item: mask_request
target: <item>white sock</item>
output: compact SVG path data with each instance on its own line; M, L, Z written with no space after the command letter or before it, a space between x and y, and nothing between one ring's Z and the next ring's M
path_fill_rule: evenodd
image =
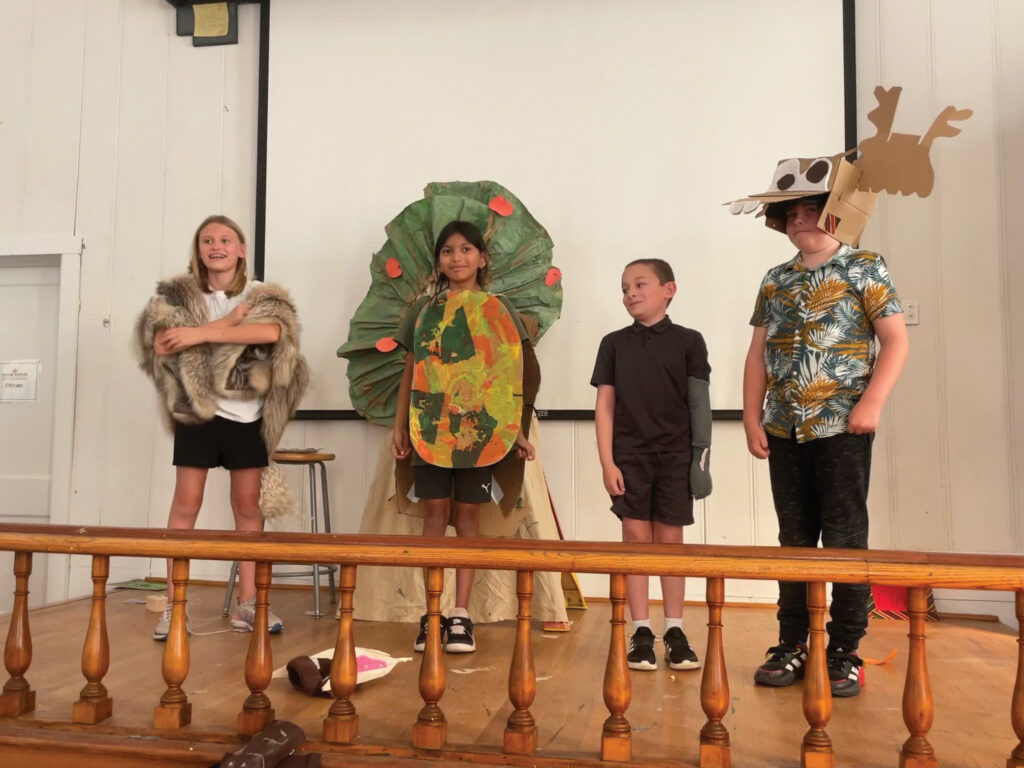
M467 609L458 607L453 607L449 613L449 617L469 618L469 614Z
M646 629L651 630L651 623L649 618L644 620L633 620L633 633L635 634L638 628L643 627L648 628Z
M682 631L682 618L672 618L666 617L664 625L666 634L671 628L678 628Z

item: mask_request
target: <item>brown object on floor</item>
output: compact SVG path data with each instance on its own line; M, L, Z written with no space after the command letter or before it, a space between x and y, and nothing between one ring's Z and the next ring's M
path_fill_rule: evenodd
M320 768L321 764L321 757L320 753L312 752L314 753L296 754L294 753L287 758L276 767L278 768Z
M225 759L221 764L221 768L274 768L280 764L301 744L306 740L304 731L294 723L284 720L275 720L252 737L248 743Z
M289 661L286 668L289 680L295 688L311 696L330 696L329 692L324 692L323 685L329 678L332 659L328 658L314 659L308 656L298 656Z

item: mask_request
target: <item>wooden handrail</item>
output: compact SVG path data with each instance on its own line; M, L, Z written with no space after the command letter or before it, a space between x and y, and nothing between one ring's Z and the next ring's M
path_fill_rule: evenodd
M442 537L321 534L274 532L270 533L0 524L0 550L167 558L181 555L181 541L188 541L189 559L270 561L288 563L342 562L355 565L480 568L585 573L616 573L844 583L866 583L900 586L1011 591L1024 590L1024 556L964 554L901 551L655 544L636 545L617 542L581 542L460 538L458 548Z
M609 713L601 733L601 756L606 762L631 760L632 729L626 715L632 693L625 648L626 576L632 573L707 577L708 627L707 663L701 686L701 703L708 720L699 734L701 768L727 768L731 763L729 732L722 719L728 711L729 693L723 644L724 578L807 581L810 637L802 708L809 727L801 746L801 768L833 768L836 759L826 729L832 713L824 637L825 582L905 585L910 587L910 659L903 702L904 719L910 735L900 754L901 767L934 768L938 763L928 739L933 707L925 657L926 587L1015 591L1018 621L1024 620L1024 560L1023 556L762 547L461 539L454 548L450 539L438 537L200 531L0 524L0 550L15 551L15 604L3 661L10 676L0 695L0 717L15 717L35 709L35 694L24 677L33 656L26 604L33 552L93 555L93 602L82 667L87 684L74 708L74 722L92 724L111 716L112 702L101 682L110 658L105 628L105 589L110 556L172 557L172 617L161 669L168 687L154 712L154 727L176 731L191 721L191 705L182 687L189 670L186 606L190 559L256 560L256 613L245 669L245 682L250 692L237 719L237 733L247 737L276 716L266 692L271 670L267 613L273 562L340 564L342 597L338 635L331 675L333 702L322 726L325 743L350 744L357 738L358 718L350 698L356 684L352 605L358 565L426 567L428 631L418 682L424 706L412 728L412 745L421 750L444 750L447 725L441 702L445 687L445 667L441 653L440 599L444 566L516 570L519 607L516 644L510 665L509 696L514 709L505 732L505 757L533 755L538 731L529 709L535 690L530 629L530 605L535 570L610 574L611 632L602 693ZM1021 741L1006 762L1007 768L1024 768L1024 626L1022 622L1017 673L1010 710L1012 728Z

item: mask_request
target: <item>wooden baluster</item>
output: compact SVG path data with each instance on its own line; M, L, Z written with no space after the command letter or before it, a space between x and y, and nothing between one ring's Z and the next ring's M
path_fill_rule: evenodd
M1024 768L1024 591L1017 591L1015 595L1015 611L1019 626L1018 645L1018 658L1016 680L1012 695L1011 708L1011 722L1015 733L1020 741L1007 760L1006 768Z
M109 555L94 555L92 561L93 596L89 624L83 648L81 669L87 682L81 691L79 700L73 704L72 720L76 723L94 724L111 717L113 702L101 680L109 669L110 651L106 621L106 584L109 574Z
M253 626L245 666L245 682L250 691L236 720L236 731L243 736L253 736L275 719L275 712L265 691L270 683L272 675L272 658L268 622L269 589L271 582L272 562L260 561L255 563L255 582L256 590Z
M610 574L610 596L612 607L610 642L603 687L604 701L610 713L603 726L601 749L601 760L625 762L631 759L631 727L624 714L631 702L631 682L626 655L625 632L625 609L627 598L627 576L623 574Z
M509 754L530 755L535 754L537 743L537 729L534 717L529 709L536 695L536 677L532 647L531 628L531 603L533 594L534 574L528 571L519 571L517 577L518 615L516 639L509 674L509 696L514 708L513 713L509 716L504 734L504 751Z
M444 570L438 567L426 568L426 582L428 623L426 640L419 677L419 691L425 703L413 727L413 746L419 749L441 750L445 744L447 723L443 712L438 704L445 690L445 669L442 658L440 622L440 600L444 582Z
M908 595L908 612L910 617L909 646L909 657L902 703L903 719L911 735L903 745L900 754L899 768L937 768L938 764L933 748L926 736L933 722L933 701L927 669L925 639L925 625L927 613L927 590L923 588L910 588Z
M172 615L162 661L162 671L164 679L168 686L154 712L154 728L180 729L191 722L191 705L181 686L188 674L190 661L186 613L186 594L190 564L188 559L174 559L172 566Z
M28 612L28 582L31 572L32 552L15 552L14 564L15 584L13 610L4 655L5 667L10 677L3 687L0 697L0 717L16 717L35 709L36 692L32 690L24 675L31 663L32 655L32 646Z
M701 685L701 705L708 718L700 733L700 768L731 768L730 740L728 731L721 722L730 704L730 693L725 662L723 640L722 610L724 601L724 578L708 578L706 587L708 610L708 638L706 656Z
M357 684L357 664L354 639L353 610L353 596L356 583L356 565L343 565L340 569L339 579L340 601L340 618L336 646L331 666L330 681L334 701L323 724L324 741L351 745L357 737L359 719L351 699Z
M824 616L826 604L826 585L821 582L809 582L808 586L809 640L809 652L803 691L803 711L810 728L804 737L801 749L801 768L834 768L834 757L830 738L824 730L832 714L832 699L826 659Z

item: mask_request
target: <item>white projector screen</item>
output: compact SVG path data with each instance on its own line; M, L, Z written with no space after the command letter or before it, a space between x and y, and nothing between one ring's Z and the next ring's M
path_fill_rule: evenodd
M594 392L588 383L601 336L632 322L621 304L620 275L627 261L658 256L673 265L679 289L669 311L673 321L704 333L712 365L712 402L714 409L741 409L741 376L754 300L763 272L795 253L787 239L750 215L733 217L721 203L767 188L778 158L833 154L844 150L843 4L838 0L516 0L290 0L271 4L269 54L265 278L288 286L298 303L304 327L303 346L315 375L302 409L350 410L345 362L334 354L347 337L349 320L370 286L369 260L385 241L384 226L432 181L494 180L514 192L550 234L564 289L563 315L537 346L544 377L537 408L552 410L593 409Z

